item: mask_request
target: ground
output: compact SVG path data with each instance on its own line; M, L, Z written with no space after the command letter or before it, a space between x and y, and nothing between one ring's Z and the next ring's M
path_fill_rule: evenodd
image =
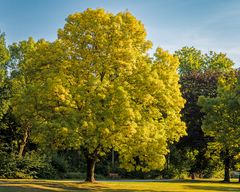
M240 183L222 183L218 181L214 180L198 180L194 181L188 180L181 180L149 181L100 181L94 184L85 183L81 182L73 181L42 180L0 180L0 192L47 192L59 191L68 192L72 191L91 192L91 191L96 192L138 192L142 191L147 192L240 192Z

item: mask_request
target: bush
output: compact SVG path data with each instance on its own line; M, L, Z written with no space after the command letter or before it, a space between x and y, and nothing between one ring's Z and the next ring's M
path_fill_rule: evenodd
M75 172L68 172L64 175L64 179L79 179L84 180L86 176L86 174L85 173Z
M17 171L18 173L16 158L14 154L3 151L0 151L0 178L15 178L16 176Z
M58 173L66 173L68 170L68 166L69 168L68 162L64 156L60 155L59 156L56 152L56 154L53 154L52 157L51 164Z
M211 168L204 170L203 174L204 178L223 178L224 176L224 169L220 167L221 168L217 167L214 169L209 169Z
M47 159L45 155L40 154L34 151L25 154L25 156L21 158L19 158L17 154L13 152L9 153L5 151L0 151L0 177L3 178L22 178L26 179L33 178L38 178L44 176L51 176L47 178L53 177L55 173L56 173Z

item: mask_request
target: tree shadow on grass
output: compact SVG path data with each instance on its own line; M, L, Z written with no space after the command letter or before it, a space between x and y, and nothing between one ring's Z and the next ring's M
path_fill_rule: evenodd
M190 180L186 179L173 180L169 179L171 180L162 180L164 181L159 180L159 182L172 183L213 183L217 184L215 183L220 184L238 184L238 183L240 184L239 182L232 182L228 183L223 181L224 180L217 180L199 179Z
M160 179L160 182L171 183L222 183L222 181L220 180L205 180L201 179L197 180L199 179L189 180L185 179L184 181L184 179L180 179L174 180L175 179L171 180L171 179L169 180L165 180L161 181Z
M188 189L199 190L211 191L228 192L238 192L240 191L240 187L234 187L228 186L230 187L222 186L199 186L187 185L186 187L190 188Z
M13 182L9 183L4 183L0 184L0 192L5 192L20 191L29 192L34 191L34 192L59 191L65 192L70 191L83 191L81 192L88 191L92 191L93 189L96 191L101 188L102 189L103 187L98 186L90 187L86 187L81 185L80 183L76 186L72 186L71 183L68 185L64 183L60 183L38 182L19 182L21 183L16 182Z
M51 192L55 191L64 192L72 192L76 191L87 192L134 192L144 192L142 191L149 192L162 192L158 190L148 190L128 189L124 187L124 186L117 189L113 189L109 186L104 186L103 184L99 183L92 184L82 183L76 183L72 182L68 183L52 182L54 183L44 182L40 182L38 181L36 182L32 181L34 182L5 182L0 184L0 192L16 192L14 191L21 192ZM183 192L181 191L175 191L178 192Z
M173 183L178 184L176 183L187 184L183 186L189 190L194 190L192 191L199 190L211 191L228 192L240 192L240 183L233 182L229 183L224 182L220 180L214 180L216 181L210 180L199 180L195 179L197 180L173 180L165 181L163 182L169 183ZM219 186L205 186L204 187L204 183L209 184L219 184ZM203 186L196 185L192 185L196 183L196 184L201 183L203 184ZM229 185L234 184L235 186L239 184L239 187L234 187ZM222 184L225 184L225 186L222 186ZM188 184L189 182L189 186ZM230 186L227 186L228 185Z

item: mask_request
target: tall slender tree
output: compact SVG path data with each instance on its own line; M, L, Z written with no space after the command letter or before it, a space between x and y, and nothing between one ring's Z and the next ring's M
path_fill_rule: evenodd
M32 126L31 119L33 115L32 112L30 103L31 97L29 93L31 91L32 81L31 74L27 73L27 68L31 66L29 66L29 60L31 59L32 55L31 55L35 49L36 44L32 38L28 38L30 39L26 41L20 41L22 42L12 44L9 48L11 56L11 58L8 64L8 69L10 74L9 78L11 85L11 96L10 100L11 106L11 112L16 120L18 125L18 129L17 131L21 138L18 139L18 155L21 159L26 151L26 147L28 142L30 138L30 134Z

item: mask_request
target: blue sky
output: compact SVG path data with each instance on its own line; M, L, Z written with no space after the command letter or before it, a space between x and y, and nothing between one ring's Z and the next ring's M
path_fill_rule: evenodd
M0 0L0 30L6 33L7 43L9 44L17 41L24 40L31 36L36 39L43 38L52 41L56 39L57 35L57 29L62 28L65 22L65 18L70 14L76 12L80 12L88 8L103 8L110 12L116 13L121 11L128 10L140 20L144 23L148 34L148 39L152 41L154 45L154 49L159 46L172 52L184 46L193 46L205 52L212 50L218 52L224 52L236 63L235 67L240 67L240 0Z

